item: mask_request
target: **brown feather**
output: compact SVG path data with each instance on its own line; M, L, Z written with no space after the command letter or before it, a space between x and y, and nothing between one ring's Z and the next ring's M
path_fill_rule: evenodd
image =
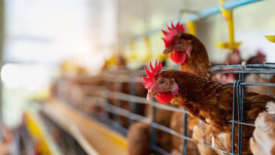
M253 138L250 138L250 148L254 155L274 155L275 153L275 107L275 103L273 102L268 102L266 106L267 110L267 112L263 112L259 114L255 122L256 127L253 133Z
M179 85L179 90L177 95L173 98L171 102L181 106L187 109L191 114L200 119L204 122L208 124L212 127L213 131L212 130L213 139L212 143L214 147L219 147L224 149L227 151L231 151L232 147L230 141L231 134L232 124L228 122L232 117L233 87L229 85L222 84L218 82L212 81L199 77L187 72L179 71L174 71L170 70L168 71L164 71L159 73L156 78L175 78L176 83ZM259 103L255 103L251 104L244 104L244 119L255 119L259 113L265 109L265 104ZM244 101L274 101L275 99L269 96L256 94L258 93L247 92ZM243 126L243 136L248 137L252 135L254 128L249 126ZM243 153L251 153L249 146L249 139L243 139ZM237 119L236 115L234 119ZM235 106L237 109L237 104Z
M128 137L128 149L129 155L149 155L150 153L150 126L147 124L141 122L137 122L130 126Z
M192 44L192 48L191 55L187 57L185 62L180 64L180 70L182 71L186 71L199 76L203 78L209 78L209 74L208 72L210 69L210 65L208 55L206 50L204 46L199 39L192 35L187 33L184 33L180 34L179 38L183 38L187 40L191 40Z

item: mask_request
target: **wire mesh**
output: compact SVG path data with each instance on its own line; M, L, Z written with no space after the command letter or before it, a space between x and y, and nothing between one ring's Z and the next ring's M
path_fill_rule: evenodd
M82 100L73 99L67 91L73 91L73 89L67 89L70 87L66 87L64 92L64 85L71 85L70 81L71 79L62 80L58 81L57 96L60 100L63 100L71 105L75 108L81 110L81 105L71 102L82 102L86 101L91 107L96 107L92 113L87 113L85 114L102 122L109 127L117 131L126 136L128 131L128 127L136 121L138 121L150 124L151 136L151 145L152 153L167 154L171 154L160 147L156 145L156 137L155 130L157 129L178 137L183 139L183 148L182 155L188 155L187 145L187 141L193 142L192 138L187 136L188 116L188 111L178 108L162 105L155 101L147 101L145 96L137 96L137 87L142 81L141 75L145 75L143 70L134 71L124 70L109 70L96 77L91 77L85 82L78 82L78 87L80 87L83 92ZM255 121L252 119L244 119L244 104L265 103L268 101L252 102L244 101L244 100L248 86L263 86L268 88L268 95L275 95L275 94L271 94L271 87L275 87L275 83L270 83L272 75L275 74L275 63L263 63L265 64L229 65L216 65L212 66L212 71L209 72L214 75L219 73L222 74L226 74L231 73L239 75L239 79L232 82L226 82L224 84L233 85L233 89L232 120L228 121L232 123L232 153L215 147L215 149L224 153L233 155L234 154L242 155L242 142L244 138L251 138L249 137L243 137L243 126L256 126L252 123L248 123L247 121ZM182 112L184 117L184 124L183 122L184 133L181 134L171 129L156 122L156 112L157 108L175 112ZM268 80L266 83L252 82L245 82L245 79L248 74L256 74L260 76L266 76ZM139 115L137 111L137 105L151 106L152 117L149 118L144 115ZM124 117L128 119L128 126L123 126L120 117ZM122 92L123 83L128 83L128 92ZM122 101L126 101L130 105L126 108L121 106ZM235 144L236 140L238 143L238 148L236 153L235 152ZM235 129L236 125L238 129L237 139L235 139L236 134ZM202 143L202 145L213 148L210 144ZM100 100L98 103L91 100L92 99ZM227 68L233 68L233 70L224 70ZM174 68L164 68L164 70L171 69L176 69ZM233 117L237 114L237 118ZM114 84L114 89L111 85ZM111 103L113 99L115 102Z

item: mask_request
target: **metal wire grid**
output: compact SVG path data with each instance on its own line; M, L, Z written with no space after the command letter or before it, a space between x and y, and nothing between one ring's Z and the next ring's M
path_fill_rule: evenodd
M103 111L104 118L94 117L108 126L126 136L129 131L120 124L119 116L123 116L129 118L129 125L136 121L140 121L151 125L151 146L152 152L157 152L164 155L168 155L171 154L156 145L155 134L155 129L158 129L184 139L183 148L183 155L188 155L186 142L189 141L193 142L192 138L187 136L187 123L188 111L168 106L162 105L155 101L147 101L145 97L139 97L135 96L135 86L137 82L143 82L141 75L145 75L143 70L134 71L122 70L115 70L106 72L93 80L97 81L104 80L106 85L104 86L93 86L81 85L93 95L97 94L101 89L105 95L98 97L90 96L86 96L86 99L104 99L102 103L93 105L104 108L104 113ZM232 117L237 113L238 118L236 121L234 116L230 121L232 124L232 152L230 152L217 148L216 149L224 153L235 155L234 151L235 149L235 125L238 125L238 155L242 155L242 139L251 137L242 137L242 133L243 125L254 126L254 124L248 123L243 118L243 104L264 103L268 101L254 102L245 102L244 99L246 89L245 86L275 86L275 83L270 83L271 74L275 74L275 63L266 63L264 64L247 64L246 66L242 65L216 65L212 66L212 70L210 73L214 74L219 73L232 73L239 74L239 79L232 83L225 83L233 86L233 108ZM184 133L183 135L169 128L155 122L156 108L159 108L175 112L182 112L184 116ZM267 74L269 82L267 83L250 83L244 82L244 74ZM140 104L151 104L152 110L152 120L143 116L135 114L135 107L137 103ZM130 83L130 94L121 93L121 83L124 82ZM124 109L120 107L120 100L128 101L130 104L130 110ZM115 92L108 90L108 82L115 82L116 88ZM106 101L111 98L110 96L114 97L116 101L115 105L112 105ZM69 102L66 98L58 93L58 98L67 102ZM109 114L115 115L115 121L109 118ZM237 101L237 111L235 111L235 94ZM232 71L223 70L226 68L233 68L235 69ZM204 143L202 145L213 148L211 145ZM164 68L164 70L171 69L177 70L177 68ZM270 96L270 87L268 87L269 91L268 92Z

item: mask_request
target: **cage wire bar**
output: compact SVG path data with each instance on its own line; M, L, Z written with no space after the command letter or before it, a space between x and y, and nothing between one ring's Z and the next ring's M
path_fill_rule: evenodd
M156 145L156 140L155 129L163 131L175 136L182 138L184 140L182 155L188 155L187 141L193 142L192 138L187 136L187 127L188 123L187 121L188 113L185 109L181 109L159 104L155 99L152 101L147 101L145 96L143 97L135 96L136 84L143 82L141 75L146 75L143 70L134 71L124 70L110 70L105 72L93 81L105 80L105 81L103 86L97 86L80 84L81 87L88 91L89 96L85 96L86 99L103 99L103 104L93 104L91 105L103 108L104 110L100 112L104 117L103 119L97 117L101 115L94 115L86 114L82 111L85 115L100 121L112 129L114 129L126 136L128 131L122 126L119 118L122 116L128 118L129 125L133 124L136 121L144 122L150 125L151 135L151 145L152 153L158 153L166 155L171 154ZM211 74L222 73L232 73L239 74L239 81L224 83L233 86L233 103L232 120L228 121L232 123L232 153L218 148L216 150L232 155L234 155L235 145L234 145L236 141L235 136L236 135L235 130L236 124L238 127L238 132L237 137L238 147L237 154L242 155L242 142L243 138L251 138L242 136L243 126L255 126L254 124L245 122L248 121L254 121L254 119L249 120L243 118L244 104L265 103L268 101L252 102L243 101L246 93L246 86L268 86L268 95L270 95L270 86L274 87L275 83L270 83L271 75L275 74L275 63L265 63L263 64L232 65L213 65L212 68ZM184 117L184 133L181 134L156 122L156 108L159 108L174 112L182 112ZM244 78L245 74L267 74L269 83L257 83L245 82ZM151 105L152 115L151 119L147 118L147 117L136 114L136 104ZM121 93L121 86L122 82L129 83L130 94ZM58 91L57 98L73 105L61 91ZM121 101L127 101L130 105L130 109L124 109L120 106ZM116 91L109 90L110 82L116 83ZM100 92L100 90L104 90L104 96L92 95ZM115 99L116 103L113 105L109 103L111 98ZM210 144L202 143L202 145L213 148ZM82 110L78 106L72 106L78 110ZM226 68L234 68L234 70L223 70ZM163 68L163 70L172 69L176 69L174 68ZM60 89L62 85L58 85L58 89ZM113 116L113 120L110 116L111 113ZM237 119L234 117L237 113Z

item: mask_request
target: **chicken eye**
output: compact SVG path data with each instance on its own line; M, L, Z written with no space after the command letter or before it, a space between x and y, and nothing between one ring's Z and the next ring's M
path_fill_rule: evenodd
M182 45L182 41L178 41L179 46L181 43Z
M158 83L163 84L165 83L165 80L163 79Z

